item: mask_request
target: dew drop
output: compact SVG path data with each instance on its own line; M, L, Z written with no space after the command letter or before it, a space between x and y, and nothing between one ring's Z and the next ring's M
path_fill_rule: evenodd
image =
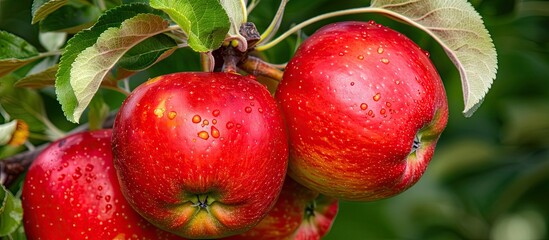
M102 186L98 186L98 190L101 191L103 190L103 187Z
M353 86L356 84L353 82L351 82L350 85Z
M242 126L242 125L237 123L236 126L236 128L241 128Z
M246 107L245 110L246 113L251 113L252 109L251 107Z
M390 102L386 102L386 106L390 108L392 104Z
M383 107L380 111L380 114L384 115L386 112L386 111Z
M89 172L93 170L94 166L90 164L87 164L85 168L85 170Z
M374 96L373 97L374 102L375 101L379 101L381 97L381 95L382 94L378 93Z
M58 181L63 181L65 179L66 175L65 174L61 174L58 179Z
M363 60L364 58L364 56L363 55L359 55L356 57L360 60Z
M214 110L212 113L214 117L215 117L219 116L220 112L220 110Z
M234 127L234 123L230 121L228 123L227 121L226 128L229 129L230 129Z
M202 139L206 140L210 137L209 136L208 132L204 131L200 131L199 133L198 131L198 137L200 137Z
M371 110L369 110L368 113L369 116L372 116L373 115L373 111Z
M385 51L384 50L382 47L379 47L377 50L378 53L381 54Z
M211 129L211 133L212 137L217 138L220 136L220 132L219 131L216 127L212 126Z
M201 121L201 117L198 115L194 115L192 119L192 122L195 123L200 123Z
M106 195L105 198L105 199L108 203L109 201L110 203L111 197L110 195Z
M69 163L67 162L65 162L61 165L64 167L68 167L69 165Z
M96 199L99 200L103 197L100 195L96 195Z
M339 55L340 56L344 56L344 52L340 52Z
M203 120L202 125L202 126L206 126L209 125L209 122L207 119Z
M368 107L369 106L365 103L362 103L360 106L360 107L362 110L366 110Z
M387 58L382 58L381 61L382 63L387 64L390 62Z
M108 212L112 209L112 205L111 204L107 204L106 207L106 212Z
M154 114L159 118L163 117L165 110L164 108L158 108L154 110Z
M397 80L394 82L398 85L400 85L401 81Z
M168 118L172 120L176 117L177 113L174 111L170 111L168 114Z
M79 179L82 175L83 174L79 171L76 171L73 175L72 173L72 178L75 180Z
M213 119L212 122L212 124L215 124L213 125L217 124L217 120L215 119Z

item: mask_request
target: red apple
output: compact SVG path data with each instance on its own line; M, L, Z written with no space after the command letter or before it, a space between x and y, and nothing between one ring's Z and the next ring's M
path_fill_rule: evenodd
M239 235L229 237L224 240L254 240L258 239L267 240L307 240L320 239L328 233L337 214L338 210L338 203L337 199L332 198L321 195L299 184L287 176L282 191L274 207L269 213L258 225L246 232Z
M242 233L257 224L273 206L281 190L287 167L288 159L287 137L281 113L274 99L263 85L259 84L254 78L231 73L176 73L152 79L136 88L123 104L115 120L113 135L113 145L116 169L122 186L122 191L132 206L149 221L162 228L188 238L216 238Z
M445 92L441 79L426 53L413 42L402 34L373 22L342 22L325 26L304 41L288 64L276 93L276 98L281 105L287 121L290 141L290 160L288 174L300 183L325 195L348 200L369 201L390 197L408 189L421 177L433 155L436 143L447 122L448 109Z
M132 238L145 239L183 239L155 227L140 216L128 205L121 192L113 165L111 146L111 129L91 132L78 133L55 142L50 145L38 155L29 169L24 182L22 196L22 204L24 212L24 226L26 234L29 239L126 239Z

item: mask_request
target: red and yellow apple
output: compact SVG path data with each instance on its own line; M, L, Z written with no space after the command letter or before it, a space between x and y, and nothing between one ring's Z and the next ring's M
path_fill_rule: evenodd
M258 223L272 208L282 188L288 161L288 149L287 136L281 113L276 102L264 86L260 84L252 77L229 73L175 73L154 78L136 88L123 104L115 120L113 131L113 149L116 168L124 194L130 203L142 216L161 228L188 238L219 238L244 232Z
M24 214L23 222L26 235L28 239L134 239L183 239L177 236L161 230L149 223L131 208L121 193L113 164L111 145L111 130L102 130L98 131L78 133L52 143L38 155L29 169L24 182L22 196L22 203Z
M339 200L321 195L299 184L287 176L282 191L274 207L269 213L258 225L246 232L238 235L225 238L225 240L254 240L258 239L267 240L313 240L320 239L328 233L337 214L338 210L338 201Z
M290 160L288 174L303 185L328 196L349 200L368 201L391 197L409 188L421 177L433 155L437 141L447 122L448 110L444 86L434 66L426 53L406 36L373 22L342 22L328 25L320 29L304 41L288 64L276 93L276 99L281 105L288 127L290 147Z

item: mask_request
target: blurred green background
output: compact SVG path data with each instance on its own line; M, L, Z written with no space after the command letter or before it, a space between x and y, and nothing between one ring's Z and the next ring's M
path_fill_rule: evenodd
M429 52L443 79L447 92L450 108L449 123L439 142L435 155L423 178L414 186L402 194L393 198L369 203L342 202L339 214L327 239L491 239L512 240L549 239L549 1L473 0L472 4L482 16L495 44L498 54L498 75L482 106L470 119L462 115L463 100L459 73L440 47L432 38L414 28L376 14L363 14L330 19L305 28L302 34L309 35L326 23L345 20L374 20L404 33ZM30 24L31 0L0 0L0 29L11 32L25 39L35 46L40 46L38 38L39 26ZM289 29L291 25L325 12L369 5L369 1L292 0L288 4L280 32ZM131 82L133 87L149 77L176 71L200 70L197 55L187 50L178 50L175 54L147 71L139 74ZM260 32L268 26L278 6L279 1L263 0L248 19L256 24ZM44 89L39 92L46 104L48 115L59 128L66 130L75 127L65 121L51 89ZM265 58L274 63L286 63L295 49L295 36L265 52ZM102 91L112 108L116 108L124 97L107 90Z

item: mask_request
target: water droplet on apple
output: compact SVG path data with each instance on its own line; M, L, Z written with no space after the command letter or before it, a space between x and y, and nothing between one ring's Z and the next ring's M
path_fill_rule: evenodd
M251 107L246 107L245 110L246 113L251 113L252 109Z
M72 178L75 180L79 179L82 175L83 174L79 171L76 171L76 172L72 174Z
M98 186L98 190L101 191L103 190L103 187L102 186Z
M350 85L353 86L356 84L353 82L351 82Z
M234 123L230 121L228 123L227 121L226 128L229 129L230 129L234 127Z
M168 114L168 118L172 120L176 117L177 113L174 111L170 111Z
M211 133L212 137L217 138L220 136L220 132L219 131L216 127L212 126L211 129Z
M106 195L105 198L105 199L108 203L109 201L110 203L111 197L110 195Z
M363 55L359 55L356 57L360 60L363 60L364 58L364 56Z
M202 123L202 127L209 125L209 121L206 119L204 119Z
M346 54L344 52L340 52L339 55L340 56L344 56Z
M96 195L96 199L99 200L103 197L100 195Z
M220 112L220 110L214 110L212 113L214 117L215 117L219 116Z
M62 165L64 168L65 166L65 168L69 166L69 163L68 162L64 162Z
M378 54L382 54L384 51L385 50L381 47L380 46L377 50Z
M387 64L391 61L387 60L389 59L383 58L381 60L382 63Z
M154 114L159 118L163 117L165 110L164 108L157 108L154 110Z
M215 124L213 125L217 124L217 120L215 119L213 119L212 122L212 124Z
M261 113L263 113L264 110L262 108L258 108L258 112Z
M65 179L66 175L65 174L62 174L58 177L58 181L63 181Z
M192 122L195 123L200 123L201 121L201 117L198 115L194 115L192 119Z
M381 97L381 94L379 93L375 93L377 94L373 96L373 100L375 101L379 101Z
M373 115L373 111L371 110L369 110L368 113L369 116L372 116Z
M400 85L401 81L400 80L396 80L395 83L398 85Z
M108 212L112 209L112 205L111 204L107 204L106 207L106 212Z
M85 168L85 170L89 172L93 170L94 166L90 164L87 164Z
M198 137L200 137L202 139L206 140L210 137L209 136L208 132L204 131L200 131L199 133L198 131Z
M392 104L390 102L386 102L386 106L390 108Z
M383 107L380 111L380 114L384 115L386 112L386 111Z

